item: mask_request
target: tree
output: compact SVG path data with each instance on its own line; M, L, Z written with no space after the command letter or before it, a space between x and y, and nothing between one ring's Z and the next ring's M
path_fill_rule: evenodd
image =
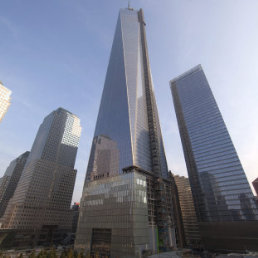
M90 251L87 251L86 258L90 258L91 256L90 255Z
M29 256L29 258L36 258L36 255L34 250Z
M72 249L69 249L67 256L67 258L74 258L74 253Z
M39 254L38 253L37 258L47 258L48 256L47 255L47 251L45 250L41 250Z
M86 258L83 253L82 250L78 255L78 257L76 258Z
M60 258L66 258L67 256L66 257L66 252L63 250L60 256Z
M51 258L57 258L56 250L54 248L50 248L52 249L49 251L48 257Z

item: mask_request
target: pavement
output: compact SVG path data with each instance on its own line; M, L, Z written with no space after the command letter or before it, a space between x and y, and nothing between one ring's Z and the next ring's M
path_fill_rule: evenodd
M150 258L179 258L182 256L178 256L177 251L173 251L172 252L168 252L152 255L148 257Z

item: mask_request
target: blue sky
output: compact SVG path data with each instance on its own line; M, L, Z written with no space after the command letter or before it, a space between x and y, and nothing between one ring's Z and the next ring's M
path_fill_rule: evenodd
M127 6L127 0L55 0L51 1L19 0L0 1L0 79L6 87L12 90L12 103L0 126L0 178L11 161L25 151L30 150L40 124L46 115L60 106L65 108L79 116L83 129L78 152L76 166L78 171L73 200L79 201L81 194L104 81L119 9ZM169 168L176 174L185 175L187 174L168 81L198 64L202 65L221 111L250 183L258 176L258 124L257 120L258 108L258 0L131 0L131 6L137 9L143 7L145 15L148 45L154 85Z

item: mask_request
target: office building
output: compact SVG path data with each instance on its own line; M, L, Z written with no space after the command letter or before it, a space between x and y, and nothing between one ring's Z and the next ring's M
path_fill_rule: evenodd
M72 205L71 211L72 209L72 233L76 233L78 221L79 216L80 204L76 202Z
M179 248L183 248L187 246L186 238L185 233L181 208L178 188L176 183L175 178L172 172L170 171L169 170L169 174L171 182L171 188L172 192L171 194L173 206L173 210L175 223L175 230L176 246Z
M242 226L247 229L249 224L251 227L249 233L254 229L251 225L257 223L235 223L244 221L248 222L257 221L257 209L254 202L253 194L223 119L201 66L199 65L170 82L179 129L187 168L198 220L201 224L201 229L206 233L206 243L208 238L214 243L219 245L221 240L221 248L231 247L233 242L232 238L238 234L234 230L240 229ZM245 248L245 241L241 241L239 237L234 243L236 248ZM220 229L222 231L217 234L218 238L215 242L216 234ZM219 235L224 235L225 239L223 241ZM215 227L211 230L206 229L210 227ZM231 232L231 236L225 236ZM232 230L227 229L232 226ZM242 236L245 232L241 231Z
M10 90L3 86L2 82L0 80L0 123L6 113L11 103L10 100L11 99L10 97L12 92Z
M13 195L18 183L29 154L29 152L27 151L11 162L0 181L0 218L2 217L9 201Z
M257 197L258 195L258 178L256 178L252 183L255 190Z
M76 174L74 167L81 130L80 121L78 117L66 110L59 108L47 116L40 126L25 166L24 170L12 199L10 200L3 218L2 228L16 230L20 232L34 232L34 241L39 244L48 242L53 240L54 232L67 231L71 231L72 223L72 214L70 207L74 186Z
M147 48L145 29L145 23L142 10L138 11L129 8L120 11L114 38L96 125L81 203L79 220L76 237L75 248L88 252L114 257L140 257L143 253L167 250L175 247L175 228L172 209L171 182L168 173L157 109L153 88Z
M257 208L258 208L258 178L256 178L252 183L256 193L256 196L254 197Z
M181 176L175 175L174 177L178 192L181 211L183 223L184 233L186 242L186 246L192 248L201 248L199 227L196 215L193 198L191 189L190 184L188 178Z

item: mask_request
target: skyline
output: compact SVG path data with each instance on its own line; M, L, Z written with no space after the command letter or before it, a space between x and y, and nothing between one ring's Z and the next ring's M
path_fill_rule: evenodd
M13 91L12 98L12 104L0 125L0 145L0 177L3 175L11 160L30 148L41 120L52 110L61 106L78 115L82 122L83 132L80 143L75 167L78 171L73 201L79 201L81 196L91 144L107 67L118 10L127 6L127 1L117 4L115 0L106 5L102 0L103 11L97 8L97 4L89 3L84 6L82 0L73 6L67 1L57 1L51 4L47 3L43 6L42 17L39 13L40 8L28 1L32 5L24 4L20 8L36 8L38 17L33 25L33 11L23 19L23 23L19 23L21 16L14 17L15 11L10 15L11 4L3 3L0 9L0 31L8 36L0 44L0 79L4 85ZM257 5L254 1L248 7L238 1L229 1L223 4L213 2L212 6L202 2L203 7L189 1L170 3L166 0L161 8L154 0L150 0L146 5L143 1L132 1L131 6L137 9L141 6L145 13L147 24L147 36L153 79L168 165L174 174L187 175L179 134L169 87L169 81L197 64L201 63L204 68L206 74L250 183L257 177L255 169L258 164L256 160L258 138L256 134L258 123L252 119L257 113L258 107L256 103L258 75L254 73L258 65L258 52L255 46L258 42L256 30L258 19L253 11ZM211 21L207 23L213 26L214 37L210 35L209 39L202 38L203 44L197 40L199 35L204 36L207 31L204 26L192 31L195 25L201 25L203 21L200 17L204 10L211 16ZM55 13L59 7L63 8L59 23L50 28L44 25L43 14L46 10L50 11L48 18L49 26L55 17ZM42 43L38 37L37 25L46 37ZM84 37L73 31L73 25L79 25L79 32L88 34ZM185 20L192 8L199 13L195 16L190 16L189 21ZM161 15L165 10L175 10L175 6L179 14L171 14L167 11L167 15ZM76 36L76 43L64 36ZM249 82L244 93L241 87L245 82ZM166 25L169 20L169 25L160 32L159 27ZM54 32L60 32L61 40L58 39ZM243 8L247 9L248 16L243 14ZM180 37L174 37L173 33L167 34L171 30ZM88 35L93 37L94 41L88 41ZM184 27L186 24L185 31L180 31L180 26ZM244 41L248 47L242 50ZM37 94L47 87L48 91ZM233 39L237 39L236 44L232 46ZM221 10L221 19L216 19ZM170 17L178 23L171 23ZM44 46L48 39L51 44ZM75 19L74 14L82 14ZM12 43L13 38L20 42ZM69 86L77 83L74 89ZM213 47L214 38L218 40ZM53 10L47 10L51 7L58 8ZM220 24L216 28L215 20ZM210 50L214 50L214 54L210 55ZM53 64L52 56L57 63ZM19 134L16 127L22 130ZM22 29L26 31L22 37ZM72 42L74 49L69 47ZM66 54L72 49L71 55ZM248 70L243 69L249 64ZM3 10L8 12L3 16ZM65 46L58 45L65 42ZM226 53L231 60L227 60ZM227 16L230 9L232 13ZM192 45L188 44L190 38ZM184 14L180 20L180 14ZM61 24L64 20L67 24ZM196 49L199 53L195 55ZM230 70L233 65L235 69ZM223 6L223 10L218 9ZM86 23L91 20L91 24ZM241 37L236 37L241 33ZM75 51L76 46L79 51ZM65 29L69 30L68 34Z

